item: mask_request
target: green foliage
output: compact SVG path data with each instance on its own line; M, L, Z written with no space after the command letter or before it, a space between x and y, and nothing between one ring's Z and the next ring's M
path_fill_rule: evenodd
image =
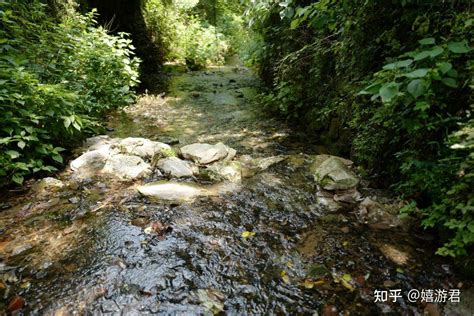
M0 2L0 48L1 52L0 65L0 168L0 187L11 182L22 184L24 178L34 173L55 171L57 166L63 163L62 153L64 149L76 143L99 127L98 120L106 110L128 104L134 101L133 87L138 83L137 74L138 59L132 57L130 41L122 34L118 37L109 36L104 29L96 26L93 13L83 16L70 11L59 24L47 15L45 6L39 0L26 4L21 1Z
M155 37L160 37L165 46L167 60L184 62L192 68L201 68L211 65L219 65L224 63L226 57L239 52L242 45L245 41L247 35L243 28L243 21L236 13L236 9L226 1L216 1L215 5L211 3L188 0L184 0L169 2L161 0L145 0L144 16L148 27Z
M421 207L420 212L413 208L411 213L418 213L422 218L422 224L426 227L438 227L451 236L448 242L438 250L438 254L454 256L466 255L468 247L474 244L473 189L473 162L472 131L473 121L468 119L472 116L469 97L472 93L473 63L470 45L463 35L471 26L465 25L453 30L452 39L437 44L436 38L430 37L419 40L417 49L405 53L384 66L381 70L375 73L371 82L360 94L371 94L371 99L377 106L371 108L369 117L365 116L364 125L358 118L354 121L360 132L355 141L355 148L365 157L369 157L366 162L375 165L377 155L385 156L394 168L392 172L400 172L395 188L404 196L416 199ZM379 134L377 142L369 142L374 138L367 136L375 130L383 130L383 134ZM465 145L453 144L463 136L469 142ZM461 125L466 126L452 135Z
M340 154L349 155L373 174L378 175L381 183L390 185L413 204L403 212L419 215L424 226L438 228L446 243L437 253L452 256L466 255L474 244L472 146L463 145L469 138L472 142L472 96L473 80L472 37L474 18L468 5L461 3L402 1L335 1L323 0L310 2L293 0L277 1L253 0L246 19L261 36L262 47L252 52L252 59L269 90L264 98L268 107L291 121L305 126L325 140L333 134L339 135Z

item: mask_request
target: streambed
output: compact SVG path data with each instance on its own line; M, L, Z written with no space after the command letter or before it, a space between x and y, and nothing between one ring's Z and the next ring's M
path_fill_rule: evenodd
M259 82L248 70L239 66L224 66L193 72L172 74L168 93L161 95L145 95L133 106L110 116L111 137L142 137L167 143L177 148L190 143L223 143L235 149L238 156L267 157L284 155L290 158L243 179L240 185L219 195L205 196L183 203L153 201L137 193L137 185L157 180L152 175L139 182L123 182L94 177L78 180L68 168L57 177L63 182L56 190L25 189L21 192L10 192L3 202L0 214L1 294L0 308L7 310L17 294L25 303L19 313L65 315L73 314L124 315L155 314L175 315L192 314L321 314L325 315L394 313L417 314L442 308L432 304L409 302L405 295L396 302L374 303L374 289L401 289L404 294L411 289L459 288L467 292L470 285L453 272L451 262L432 255L435 250L434 237L420 232L399 229L379 230L370 228L359 221L353 209L333 212L317 204L317 188L308 171L314 154L327 153L324 147L310 141L306 135L292 131L282 123L264 114L255 97ZM194 179L199 184L208 185L203 179ZM366 194L384 194L375 190Z

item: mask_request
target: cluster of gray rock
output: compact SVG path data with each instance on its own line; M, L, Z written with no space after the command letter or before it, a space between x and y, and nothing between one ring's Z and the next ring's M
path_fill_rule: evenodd
M232 161L236 154L235 150L221 143L213 145L197 143L181 147L178 152L167 144L143 138L112 138L102 135L87 139L85 146L86 151L70 163L71 169L77 178L88 178L100 175L105 175L120 180L128 181L141 179L154 174L169 178L180 178L185 177L192 178L199 175L214 180L236 182L240 181L241 177L240 163ZM222 191L222 188L209 188L192 183L162 181L141 186L136 190L145 195L166 200L186 200L196 197Z
M357 209L356 214L360 221L374 228L381 229L386 229L398 227L407 228L407 220L400 219L398 215L401 207L403 206L401 202L377 201L376 197L364 197L357 189L359 182L359 178L353 170L353 162L349 160L334 156L326 155L316 155L310 168L313 175L320 188L317 193L318 199L318 203L332 211L338 211L345 208L352 209Z
M250 177L290 157L288 156L276 156L261 158L254 158L245 154L235 160L236 150L220 143L214 145L202 143L197 143L184 146L176 151L167 144L142 138L111 138L107 136L98 136L86 140L87 151L70 163L71 168L78 177L89 177L100 174L105 174L121 180L134 180L146 177L153 173L169 179L198 177L210 180L217 184L205 186L192 181L180 182L165 180L150 183L137 187L138 192L151 198L176 201L190 200L200 196L218 195L237 188L243 177ZM364 197L357 189L360 184L360 179L354 171L352 161L332 155L311 155L311 164L309 170L318 186L317 195L318 204L332 211L340 211L346 209L358 209L357 214L362 222L380 229L402 226L402 222L397 215L401 206L393 203L382 203L370 197Z

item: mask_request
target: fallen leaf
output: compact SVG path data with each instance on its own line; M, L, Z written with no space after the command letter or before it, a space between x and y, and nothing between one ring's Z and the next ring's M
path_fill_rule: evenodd
M347 289L351 291L352 291L355 289L351 283L352 279L351 275L349 274L345 274L341 277L337 275L333 275L334 282L336 283L340 283Z
M325 282L324 280L313 281L315 280L306 279L303 284L304 287L308 289L311 289L315 287L313 286L320 286L326 283Z
M316 286L320 286L325 284L327 282L324 280L317 280L319 281L315 281L314 284Z
M311 280L306 279L304 282L304 287L308 289L312 289L314 286L314 282Z
M256 233L255 232L245 231L243 233L242 231L241 237L246 238L252 237L255 236Z
M359 286L364 287L366 282L365 282L366 280L363 275L358 275L360 276L357 276L354 280Z
M280 276L281 274L281 277L284 282L284 283L289 284L290 282L289 276L288 276L286 271L281 271Z
M11 300L8 306L8 311L12 312L16 311L20 309L25 305L25 301L22 297L17 295Z
M347 281L343 279L341 279L341 284L346 288L352 292L353 290L354 292L354 287Z
M342 279L348 282L349 282L353 279L352 278L350 274L344 274L342 277Z

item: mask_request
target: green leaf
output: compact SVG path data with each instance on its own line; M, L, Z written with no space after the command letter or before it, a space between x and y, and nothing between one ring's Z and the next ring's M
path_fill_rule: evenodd
M26 146L26 143L22 141L19 141L17 144L18 147L22 149Z
M445 85L453 88L457 88L458 86L457 81L455 79L447 77L448 78L444 78L441 80L444 85L445 83Z
M384 85L380 88L379 93L381 97L383 102L389 102L392 98L396 96L399 91L399 84L398 84L394 82L391 82Z
M407 60L402 60L394 63L390 63L383 66L383 69L388 70L392 70L398 68L403 68L407 67L413 63L413 60L411 59L405 59Z
M444 52L444 49L442 47L438 46L434 47L430 52L430 57L432 58L436 57Z
M430 104L425 101L420 101L416 102L414 109L420 111L425 111L430 108Z
M69 126L70 126L72 122L70 117L64 117L64 124L65 128L69 128Z
M58 170L58 169L52 166L44 166L40 168L42 169L41 170L47 171L49 172L53 172Z
M11 159L15 159L19 157L20 155L21 154L16 151L12 150L7 150L5 153L10 156Z
M22 185L24 181L24 177L22 175L14 174L12 177L12 181L20 185Z
M438 65L438 66L440 70L443 74L445 74L452 69L452 64L448 62L443 62Z
M452 69L448 71L447 74L449 76L453 78L457 78L458 76L458 72L454 69Z
M62 164L63 163L63 159L61 155L54 155L53 154L52 159Z
M72 124L75 129L79 131L81 130L81 126L79 125L77 121L74 121Z
M435 44L435 39L433 38L424 38L424 39L417 41L420 43L418 44L425 45L431 45Z
M421 79L416 79L412 81L407 85L407 91L415 98L417 98L425 93L427 89L427 84L425 80Z
M390 63L383 66L384 71L385 70L392 70L396 68L396 64L394 63Z
M425 50L427 51L423 51L418 53L414 56L414 60L417 61L422 60L426 58L431 56L431 50Z
M396 66L396 68L404 68L410 66L413 62L413 60L411 59L407 59L405 60L399 61L395 64Z
M4 138L0 138L0 144L7 144L11 142L12 138L13 137L6 137Z
M406 77L411 78L421 78L426 76L429 70L430 69L424 68L419 68L421 69L417 69L409 73L405 74Z
M364 95L369 94L374 95L372 94L378 93L379 89L380 89L381 85L380 83L375 83L368 86L358 93L360 95Z
M300 19L296 18L298 19L294 19L291 21L290 28L292 30L296 29L300 24Z
M470 50L470 48L466 40L458 42L449 42L448 44L448 48L451 52L460 54L464 53L468 53Z

